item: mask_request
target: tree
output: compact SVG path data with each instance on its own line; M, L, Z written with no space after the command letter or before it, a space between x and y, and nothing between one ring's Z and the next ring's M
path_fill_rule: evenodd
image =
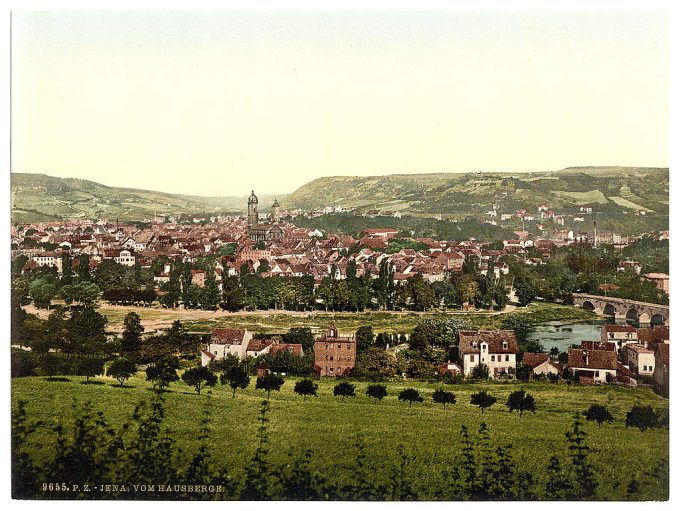
M182 376L182 380L187 384L194 387L200 396L201 389L207 386L214 386L217 382L217 377L208 367L202 366L195 366L185 371Z
M600 428L603 422L608 422L610 423L614 420L613 417L606 407L600 405L594 404L584 413L586 420L591 421L596 421L598 424Z
M162 357L146 369L146 378L153 383L154 388L160 392L171 383L180 380L177 371L180 366L177 357L167 355Z
M355 397L355 385L348 382L341 382L336 384L333 391L333 396L341 396L343 402L345 397Z
M472 373L473 378L478 379L489 379L489 368L486 364L480 363L473 368Z
M89 383L90 378L95 377L98 375L103 374L104 370L104 359L94 356L87 356L79 359L77 366L77 374L86 377L86 382Z
M398 366L396 358L385 350L377 346L366 349L358 356L355 368L353 369L352 374L357 376L370 378L374 380L378 380L386 378L394 377L397 371Z
M141 320L138 314L134 312L129 312L124 319L124 330L121 345L121 353L135 353L139 351L141 340L141 335L145 328L141 325Z
M410 408L414 402L421 402L424 400L416 389L412 388L406 388L399 393L398 398L401 401L408 401Z
M659 416L657 412L653 410L651 406L634 405L626 416L626 427L638 427L642 432L649 428L654 428L659 426Z
M487 391L480 391L471 395L470 404L475 405L480 407L482 414L486 408L490 407L496 403L497 399L489 394Z
M535 402L534 397L526 393L523 389L512 392L509 396L506 405L511 413L515 410L519 410L521 418L524 411L529 411L535 414Z
M250 378L245 370L239 365L233 365L221 374L220 379L221 384L228 384L232 389L232 398L235 398L235 393L237 388L245 389L250 384Z
M56 282L55 282L47 277L43 277L35 280L29 285L29 294L37 308L49 308L52 300L56 295L58 288Z
M81 356L96 355L104 354L110 351L111 345L107 345L105 330L107 319L96 311L93 307L90 306L75 310L71 313L71 317L66 322L66 345L64 351L68 353L73 353Z
M375 337L372 326L362 326L357 329L355 336L356 340L357 352L357 356L374 345Z
M282 336L282 342L287 343L298 343L302 345L304 351L313 350L315 339L310 327L304 327L298 328L294 327Z
M261 389L267 391L267 399L269 399L271 390L279 391L284 382L283 378L275 374L271 373L266 375L258 377L256 383L256 389Z
M447 404L456 404L456 399L454 393L446 390L438 389L433 394L433 402L443 404L445 410Z
M39 355L38 360L38 367L42 373L50 379L56 375L64 372L65 365L62 357L55 353L47 352Z
M381 400L387 396L387 387L384 385L376 384L372 384L367 387L366 394L371 398L375 399L376 401Z
M122 388L125 381L130 377L136 373L137 369L135 363L128 359L124 358L119 358L114 360L108 369L107 374L117 380Z
M317 394L318 385L312 382L312 379L306 378L296 382L294 389L294 392L299 395L303 395L305 400L308 395L316 396Z

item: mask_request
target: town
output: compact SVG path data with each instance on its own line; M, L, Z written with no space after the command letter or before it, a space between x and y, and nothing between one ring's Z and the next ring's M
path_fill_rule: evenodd
M413 239L392 228L367 228L354 236L296 227L275 200L268 215L259 213L259 201L253 190L247 201L245 216L192 219L189 223L171 223L168 219L124 224L101 221L70 221L12 227L13 289L13 302L48 310L56 299L71 309L91 306L102 300L110 304L176 310L272 311L462 311L505 310L543 300L574 304L592 312L598 300L647 299L661 314L639 314L633 305L618 313L612 304L600 306L599 315L649 324L642 328L622 324L603 325L601 339L591 339L563 350L540 351L541 343L527 344L524 334L519 343L511 320L509 330L463 331L464 321L445 340L435 334L422 347L412 341L418 330L383 332L376 339L371 331L357 349L356 331L339 334L335 325L314 340L308 327L305 343L296 338L294 328L283 343L280 335L269 336L245 329L215 328L210 337L199 336L201 365L212 367L225 357L271 359L284 352L309 359L293 364L297 369L273 363L284 372L336 377L370 373L363 353L388 360L382 377L516 377L572 378L581 383L649 384L666 395L668 387L668 310L668 273L641 270L650 266L625 255L633 247L667 242L668 231L625 238L614 233L598 233L595 221L591 233L556 230L543 237L516 230L517 238L497 241ZM537 204L536 210L541 219L555 216L546 204ZM395 355L411 351L403 364L391 363ZM16 346L34 345L17 333ZM524 209L516 214L524 220L533 220ZM257 371L269 372L268 364L262 363ZM591 207L581 207L584 216L592 212ZM156 358L151 354L142 361L152 363ZM197 353L174 353L193 358ZM49 351L60 351L54 342ZM55 314L65 316L59 305Z

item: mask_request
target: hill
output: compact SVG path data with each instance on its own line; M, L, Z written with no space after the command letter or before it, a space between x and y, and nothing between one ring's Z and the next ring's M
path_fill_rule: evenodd
M198 216L213 215L238 212L244 214L248 195L239 196L205 197L174 194L130 188L110 187L88 180L54 177L43 174L11 173L11 181L13 222L24 223L65 219L91 219L100 218L119 219L125 221L140 221L154 218L154 214L178 216L183 214ZM260 195L262 210L266 211L275 198L273 195Z
M669 170L665 168L621 167L574 167L551 172L521 173L455 173L375 176L369 177L323 177L310 182L288 195L282 206L289 208L315 209L327 206L339 206L364 210L396 211L414 216L440 215L454 218L473 215L484 215L495 203L501 213L511 213L520 208L535 213L537 205L543 203L558 212L576 212L581 205L593 205L603 215L597 218L605 221L638 211L645 211L647 224L655 223L657 229L668 223ZM622 223L631 223L630 216Z

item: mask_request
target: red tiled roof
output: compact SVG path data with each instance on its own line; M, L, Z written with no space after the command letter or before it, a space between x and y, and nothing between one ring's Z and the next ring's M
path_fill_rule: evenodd
M499 330L497 331L459 331L459 346L461 353L479 353L480 349L478 345L482 342L487 342L489 353L518 353L519 350L515 336L514 331L510 330ZM476 341L477 347L472 346ZM503 342L507 343L504 349Z
M271 350L271 354L275 355L280 352L285 351L290 351L293 355L300 356L304 355L303 354L302 344L279 343L272 346Z
M614 343L597 341L581 341L581 349L595 350L606 351L616 351L616 347Z
M259 352L272 344L274 342L270 339L252 339L248 344L247 351L254 351Z
M204 350L202 350L202 353L210 358L211 360L216 358L216 356L208 351Z
M550 360L550 355L547 353L536 353L526 352L523 354L522 365L533 368L538 366L547 361Z
M241 329L221 328L217 328L212 331L210 342L216 344L241 344L245 335L246 331Z
M638 342L642 344L646 342L649 344L653 344L665 341L670 339L670 332L669 327L665 326L658 326L653 328L643 328L637 329Z
M617 369L616 351L594 350L590 350L578 348L568 350L568 367L573 368L606 369Z

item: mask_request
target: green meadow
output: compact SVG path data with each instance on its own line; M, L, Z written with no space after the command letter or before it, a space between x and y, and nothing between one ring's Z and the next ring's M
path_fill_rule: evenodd
M641 482L655 480L650 473L668 455L669 437L667 428L642 431L625 427L625 415L634 404L648 404L658 410L667 410L668 402L648 389L634 389L612 386L583 386L542 382L516 383L465 383L442 386L456 394L456 404L446 407L432 402L432 394L441 384L401 381L387 382L388 396L378 403L365 395L368 382L355 382L357 396L343 399L333 396L334 380L317 380L318 396L304 399L293 392L296 378L287 378L280 392L272 392L269 416L269 455L272 461L284 462L291 453L299 458L306 449L313 450L312 465L332 481L342 485L356 464L357 444L362 443L377 480L389 477L391 467L398 465L400 447L412 458L408 466L409 475L422 498L433 498L435 489L443 483L447 469L461 460L461 425L476 433L482 421L489 426L492 445L513 445L512 454L518 466L532 474L539 490L544 487L547 467L551 456L557 456L568 464L566 435L576 415L595 403L605 405L616 419L610 424L584 423L592 463L599 483L598 498L617 500L626 499L626 489L632 477ZM251 377L251 385L231 398L231 388L219 385L198 395L193 388L181 382L172 383L165 394L166 416L163 426L169 429L183 451L192 452L199 447L200 418L206 405L210 403L212 432L210 446L212 459L242 471L257 449L258 414L265 393L255 389L255 379ZM28 447L32 457L37 460L53 451L55 435L49 427L61 421L69 428L74 414L74 404L103 412L105 418L116 430L129 421L139 401L152 399L151 385L139 374L120 388L113 380L103 377L97 380L103 384L84 384L84 378L69 376L67 381L49 381L41 377L16 378L12 382L12 402L25 401L29 419L44 422ZM509 413L504 401L511 392L521 388L535 397L536 413ZM479 408L470 404L470 394L485 389L499 400L482 414ZM663 481L644 485L637 499L667 499ZM411 406L397 399L398 392L407 387L415 387L426 400Z

